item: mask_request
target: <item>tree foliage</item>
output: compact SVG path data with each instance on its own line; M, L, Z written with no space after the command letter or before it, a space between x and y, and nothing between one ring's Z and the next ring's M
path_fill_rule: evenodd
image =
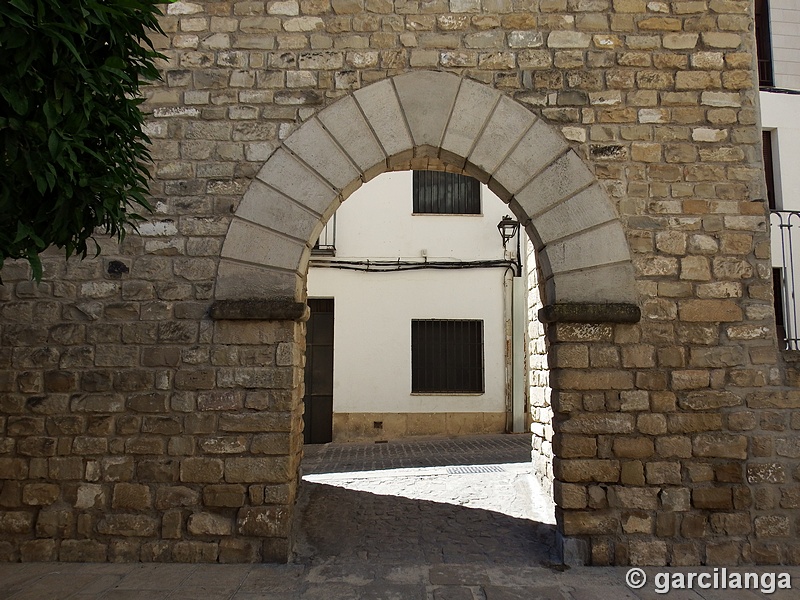
M146 198L149 174L145 164L150 160L140 109L139 83L159 78L154 62L159 57L148 37L148 30L161 31L156 18L160 13L156 2L149 0L0 0L0 211L0 268L4 260L22 258L30 261L36 280L41 277L40 253L51 245L65 250L66 255L86 256L95 230L122 239L126 226L137 221L136 206L151 209Z

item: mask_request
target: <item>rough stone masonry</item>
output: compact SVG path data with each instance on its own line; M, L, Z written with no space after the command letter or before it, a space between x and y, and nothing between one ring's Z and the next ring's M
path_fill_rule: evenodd
M164 35L153 39L163 54L163 82L145 91L154 162L151 192L155 213L119 247L104 241L101 259L65 262L56 252L44 258L45 279L37 286L25 264L5 264L0 304L0 559L12 561L279 561L288 559L301 445L304 284L309 251L325 220L358 185L390 169L436 168L468 173L489 184L524 224L539 258L553 397L554 491L566 560L599 565L800 564L800 406L799 371L776 343L767 221L762 182L751 2L730 0L276 0L179 2L165 6Z

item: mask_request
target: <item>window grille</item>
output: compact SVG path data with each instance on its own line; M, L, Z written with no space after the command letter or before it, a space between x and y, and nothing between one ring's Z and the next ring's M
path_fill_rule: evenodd
M480 182L470 177L458 174L435 171L413 171L413 212L417 214L480 214Z
M483 320L412 320L411 352L412 356L412 393L475 393L484 391L484 373Z

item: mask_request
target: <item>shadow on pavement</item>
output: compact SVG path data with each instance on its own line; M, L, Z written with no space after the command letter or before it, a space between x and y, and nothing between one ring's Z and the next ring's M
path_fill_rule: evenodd
M555 526L513 517L497 512L429 501L351 490L335 486L302 481L296 514L296 562L313 565L329 562L342 563L362 562L366 569L373 565L424 565L476 563L487 566L530 566L558 562L555 550Z

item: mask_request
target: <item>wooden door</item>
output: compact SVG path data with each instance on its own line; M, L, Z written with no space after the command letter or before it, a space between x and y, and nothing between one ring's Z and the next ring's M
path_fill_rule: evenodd
M334 299L309 299L310 317L307 323L305 381L304 443L309 444L326 443L332 441L333 387Z

